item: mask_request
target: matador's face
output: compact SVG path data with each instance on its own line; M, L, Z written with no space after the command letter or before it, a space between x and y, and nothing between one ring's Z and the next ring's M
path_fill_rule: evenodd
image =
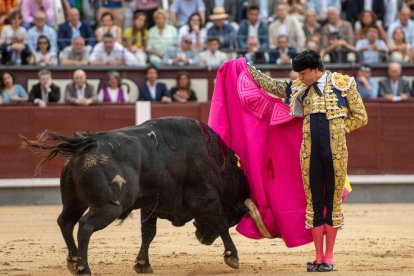
M310 86L317 81L320 77L320 71L316 68L317 69L312 69L308 68L304 70L299 72L298 71L299 76L299 80L307 86Z

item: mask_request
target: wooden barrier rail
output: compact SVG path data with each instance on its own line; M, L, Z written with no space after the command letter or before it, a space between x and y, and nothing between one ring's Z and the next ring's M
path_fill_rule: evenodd
M135 121L135 105L129 104L123 105L98 105L86 107L63 105L51 105L44 109L31 105L9 106L0 106L0 130L0 178L31 178L35 167L40 158L29 151L20 147L21 141L19 134L33 139L46 128L64 134L69 135L78 130L100 131L114 129L134 125ZM414 132L414 101L396 103L374 102L365 103L370 120L367 126L348 135L349 161L349 174L414 174L414 140L411 136ZM167 116L188 116L207 123L211 103L192 103L187 105L177 104L152 104L151 108L152 118ZM58 158L46 166L39 177L58 177L64 159Z

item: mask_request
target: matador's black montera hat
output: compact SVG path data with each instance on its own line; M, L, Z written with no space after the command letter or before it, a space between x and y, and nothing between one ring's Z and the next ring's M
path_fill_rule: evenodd
M309 68L310 69L318 69L323 70L323 66L322 64L321 57L318 52L311 50L304 50L298 54L294 57L292 63L292 67L293 71L298 72L304 71L305 70Z

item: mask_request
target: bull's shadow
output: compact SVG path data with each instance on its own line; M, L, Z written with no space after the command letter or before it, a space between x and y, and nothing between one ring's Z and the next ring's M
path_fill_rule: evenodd
M77 132L71 137L60 135L50 131L44 131L34 142L24 138L24 144L47 153L36 170L59 154L67 157L61 173L60 182L63 210L57 220L68 249L67 265L70 271L78 275L91 275L87 252L90 239L93 233L104 228L116 219L125 220L134 209L141 209L141 231L142 241L139 253L136 258L134 267L137 273L153 273L148 254L149 247L156 233L157 218L168 219L176 226L181 226L193 219L196 230L196 237L203 244L210 245L220 236L224 245L224 262L235 270L240 266L236 248L229 234L229 228L237 224L247 210L253 214L246 206L254 207L248 197L249 193L245 177L240 167L238 157L225 144L217 134L206 125L195 120L181 117L170 117L147 121L142 125L97 133ZM79 248L74 242L73 231L76 222L80 222L77 238Z

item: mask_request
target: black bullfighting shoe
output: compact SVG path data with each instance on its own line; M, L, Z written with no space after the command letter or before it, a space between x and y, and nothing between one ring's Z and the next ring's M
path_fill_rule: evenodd
M314 262L308 262L307 265L307 272L318 272L319 266L321 266L321 264L317 264L314 260Z
M320 272L329 272L333 270L333 264L328 264L323 262L319 267L318 270Z

